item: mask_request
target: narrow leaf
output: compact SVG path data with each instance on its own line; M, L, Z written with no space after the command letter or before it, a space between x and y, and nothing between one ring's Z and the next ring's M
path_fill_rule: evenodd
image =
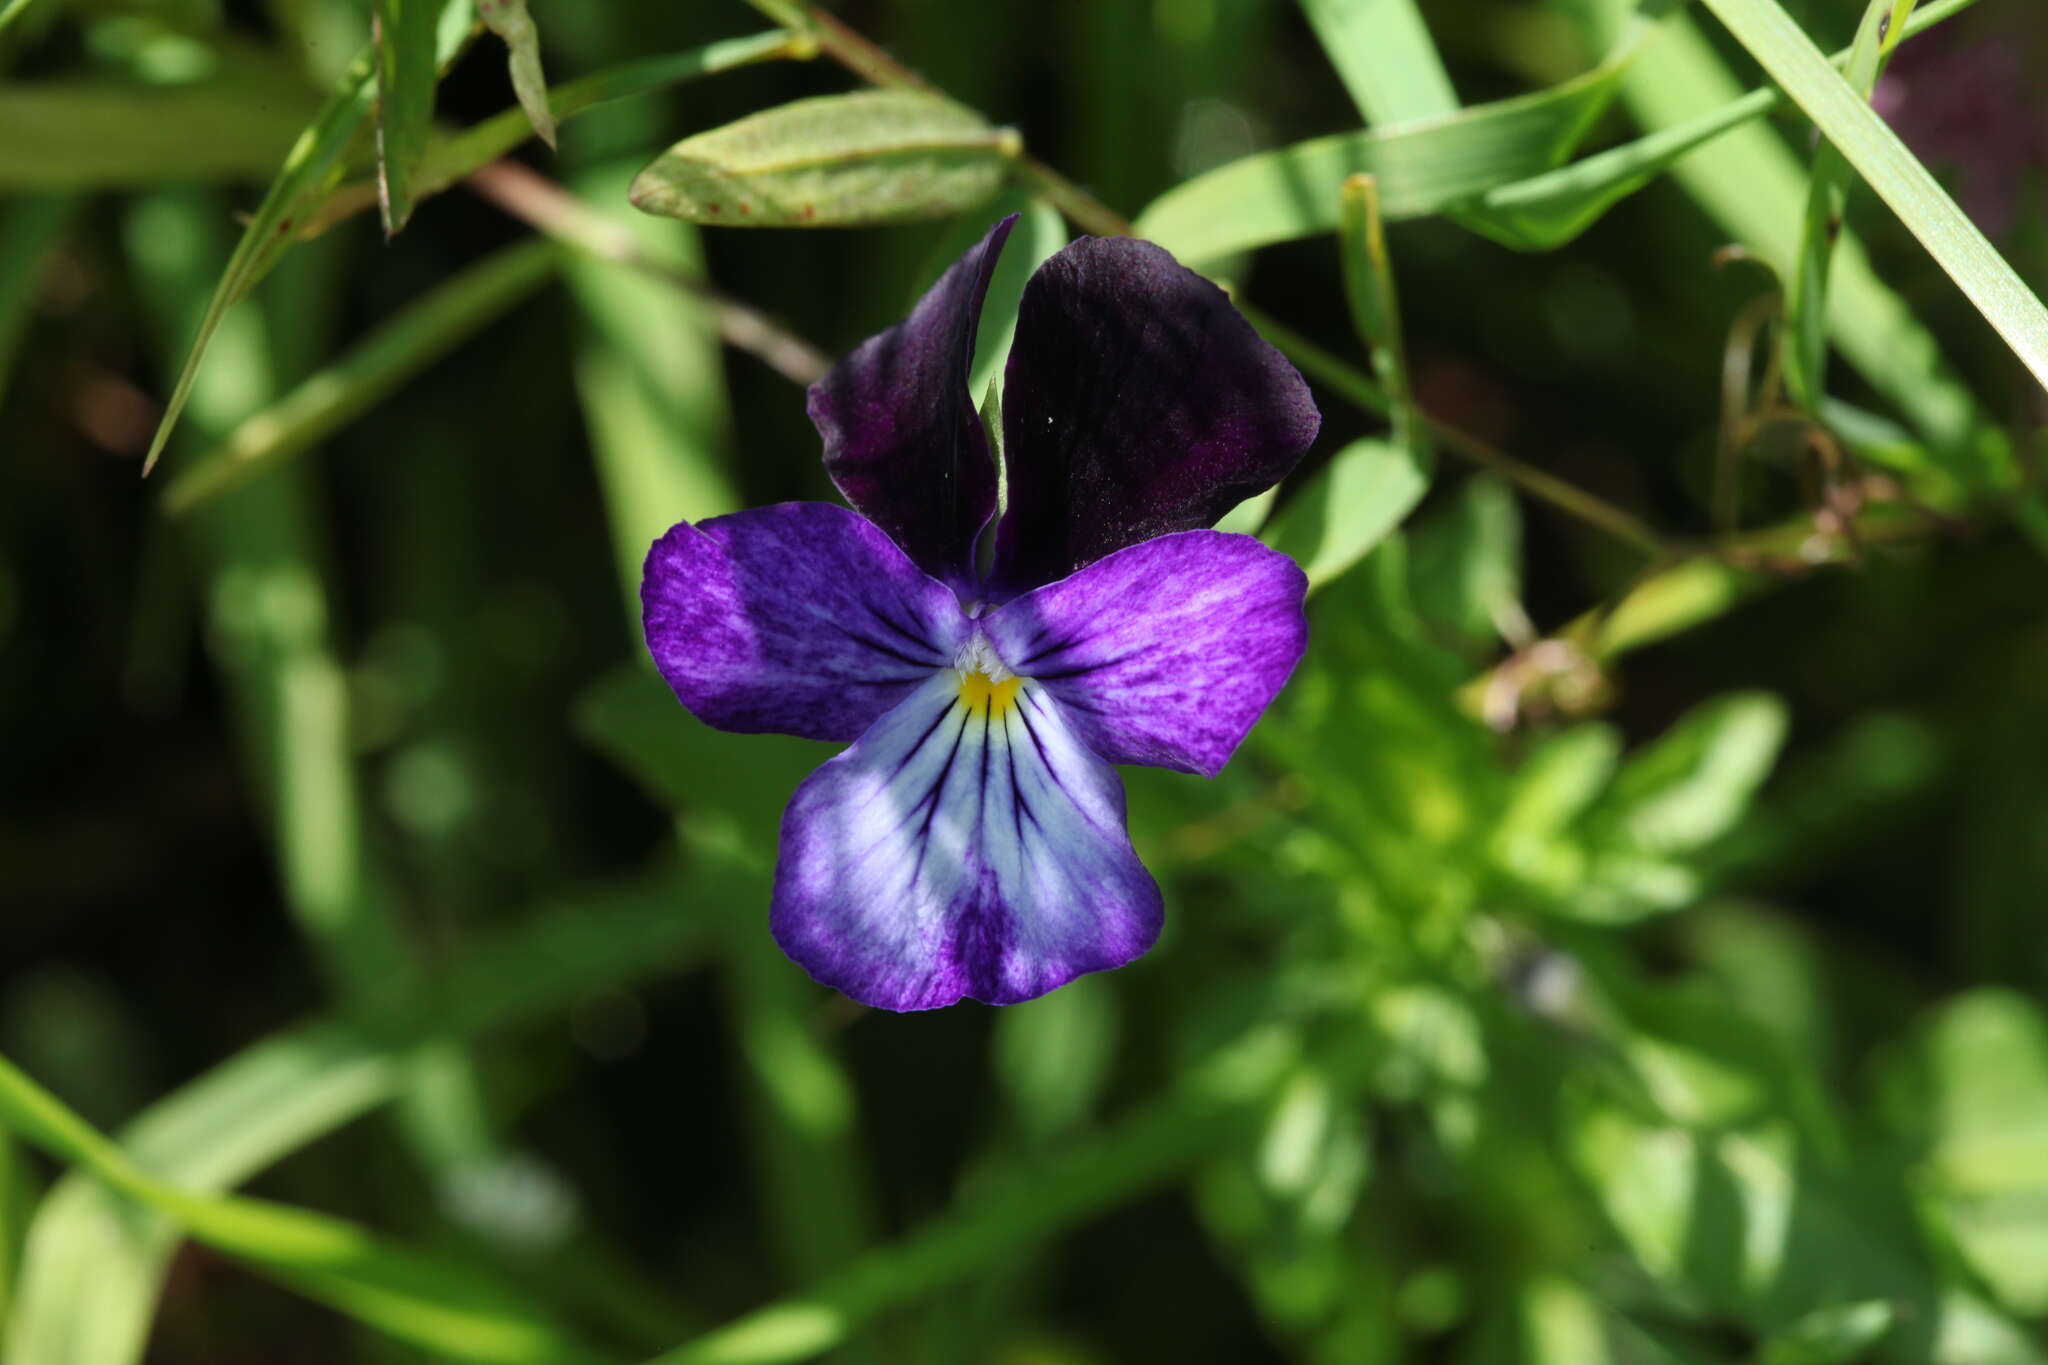
M1416 0L1301 0L1301 7L1353 101L1371 124L1384 125L1454 114L1460 105Z
M1647 5L1644 17L1630 23L1603 62L1591 71L1545 90L1389 128L1337 134L1246 157L1185 182L1156 199L1139 217L1138 230L1187 260L1199 262L1246 249L1335 230L1340 222L1338 187L1351 175L1368 174L1377 181L1381 211L1390 220L1444 213L1494 187L1553 169L1569 155L1619 91L1622 77L1657 26Z
M289 394L242 422L218 450L175 480L164 494L165 510L178 515L235 486L273 461L301 452L337 430L428 365L488 325L550 278L561 262L561 250L548 241L526 240L505 248L447 280L375 330L339 360L308 378Z
M507 44L509 72L516 98L530 121L532 129L553 149L556 144L556 128L539 54L538 32L528 13L526 0L477 0L478 12L488 27Z
M379 205L386 235L394 235L409 220L414 205L411 182L425 149L433 113L436 78L435 45L439 0L374 0L373 10L379 84L377 111Z
M731 226L842 226L899 222L951 215L984 201L995 192L1020 144L1014 131L992 127L972 111L938 97L907 90L883 90L805 99L771 109L677 143L637 177L631 189L631 201L642 210L695 222Z
M0 88L0 191L129 188L195 181L228 180L267 174L292 147L291 129L311 112L311 101L284 94L285 103L258 119L250 116L249 93L224 80L162 88L79 81L75 82L11 82Z
M1827 342L1825 306L1829 268L1843 222L1851 173L1846 159L1832 143L1823 141L1816 150L1809 179L1808 196L1797 262L1785 301L1783 367L1786 385L1794 401L1811 413L1819 409L1823 396ZM1884 38L1901 27L1914 0L1869 0L1844 69L1844 78L1866 102L1880 74L1882 54L1890 49Z
M295 225L289 215L302 194L319 185L333 168L368 115L376 87L372 80L375 52L367 47L355 60L317 117L300 135L234 251L202 319L183 368L168 401L144 463L145 475L154 467L190 395L192 384L213 334L227 308L244 297L285 248Z

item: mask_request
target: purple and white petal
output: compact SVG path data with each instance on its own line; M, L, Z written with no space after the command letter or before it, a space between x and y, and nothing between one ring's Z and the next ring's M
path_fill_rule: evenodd
M772 909L772 931L785 952L816 979L869 1006L893 1010L935 1009L968 997L992 1004L1016 1003L1044 994L1084 973L1118 967L1143 954L1157 938L1163 915L1161 894L1128 843L1120 778L1071 734L1056 704L1034 683L981 686L951 671L933 679L800 785L784 818Z
M786 503L675 526L653 545L645 563L642 588L644 634L654 661L684 707L714 728L747 733L771 732L838 741L855 740L885 713L950 663L971 628L952 591L920 570L880 529L847 509L825 503Z
M1255 332L1221 290L1146 241L1114 238L1077 240L1047 261L1025 287L1002 398L1009 505L997 533L994 585L999 597L1057 580L1115 550L1164 534L1211 526L1236 503L1277 483L1290 471L1316 435L1320 419L1307 387L1291 364Z
M943 274L904 321L860 344L809 390L808 412L822 439L826 471L851 505L887 532L922 569L968 595L975 589L975 543L996 508L996 473L968 380L984 295L1004 243L1017 217L1011 214Z
M1306 577L1292 560L1247 536L1195 529L1120 549L1063 580L1015 598L980 622L998 658L1054 698L1075 735L1110 762L1152 765L1215 776L1284 684L1306 648Z

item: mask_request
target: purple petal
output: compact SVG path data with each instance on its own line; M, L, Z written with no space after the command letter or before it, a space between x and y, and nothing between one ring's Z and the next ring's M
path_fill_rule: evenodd
M1305 575L1290 559L1247 536L1200 530L1169 535L1118 551L1057 583L1020 596L993 611L980 623L995 651L1010 669L1034 680L1056 700L1074 733L1104 759L1216 775L1285 682L1306 648Z
M644 635L656 664L682 703L709 726L742 733L777 732L818 739L850 741L950 662L970 628L953 592L918 569L881 530L849 510L825 503L787 503L675 526L651 547L642 577Z
M1084 973L1121 966L1145 952L1157 938L1163 915L1161 892L1133 853L1125 830L1122 788L1116 772L1073 738L1056 704L1033 683L963 692L962 674L938 675L800 785L785 815L772 909L772 931L785 952L816 979L867 1005L894 1010L933 1009L969 997L993 1004L1015 1003L1041 995Z
M808 411L823 440L825 469L851 505L887 532L922 569L966 593L974 589L974 545L996 507L995 472L968 379L983 299L1001 249L1017 217L1013 214L994 225L980 243L951 266L902 323L865 341L809 390Z
M1002 394L1009 505L996 537L995 587L1010 593L1054 581L1116 550L1163 534L1211 526L1236 503L1275 484L1291 470L1318 431L1320 418L1304 382L1286 359L1260 338L1217 287L1181 266L1165 250L1141 240L1115 238L1077 240L1050 259L1026 285Z

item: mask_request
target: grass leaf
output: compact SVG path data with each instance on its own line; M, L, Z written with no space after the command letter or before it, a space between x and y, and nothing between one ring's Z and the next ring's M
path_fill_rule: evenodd
M1887 203L2040 382L2048 385L2048 309L1871 107L1834 69L1776 0L1704 0L1708 8L1802 108L1853 167Z
M378 164L381 215L387 237L402 229L413 211L412 178L424 153L433 115L436 80L435 42L440 0L374 0L373 9L379 88L377 104Z
M165 511L180 515L234 487L274 462L308 449L389 394L396 387L493 322L551 278L561 262L562 250L546 240L528 239L502 249L437 286L392 319L386 321L335 362L312 375L280 400L245 419L216 451L176 479L164 493Z
M539 53L538 32L527 10L526 0L477 0L478 11L487 26L507 44L509 74L518 103L529 119L532 128L552 149L556 143L556 130Z

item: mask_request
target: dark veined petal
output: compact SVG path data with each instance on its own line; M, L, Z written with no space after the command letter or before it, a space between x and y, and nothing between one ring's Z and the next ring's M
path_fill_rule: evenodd
M953 592L920 570L880 529L849 510L825 503L787 503L675 526L652 546L642 575L643 624L649 651L679 700L705 723L733 732L773 732L842 741L858 738L873 722L950 663L970 628Z
M1144 953L1157 938L1163 915L1161 894L1128 843L1120 778L1071 734L1056 705L1037 685L1014 678L1004 685L949 672L932 680L799 786L784 818L772 909L772 931L785 952L816 979L867 1005L894 1010L933 1009L969 997L993 1004L1015 1003L1041 995L1084 973L1117 967Z
M1236 503L1280 481L1312 442L1321 421L1305 383L1288 361L1257 335L1220 290L1147 241L1113 238L1077 240L1047 261L1026 285L1002 394L1009 505L997 534L994 586L1002 596L1057 580L1113 551L1163 534L1210 526Z
M850 504L889 534L923 570L967 593L974 589L974 545L996 507L996 474L968 381L983 300L999 254L1017 217L1006 217L942 275L903 322L863 342L809 390L808 411L823 440L825 469Z
M1165 536L1112 553L1065 579L1021 596L994 610L980 623L999 658L1054 697L1074 734L1109 762L1153 765L1215 776L1284 684L1306 648L1306 577L1293 561L1247 536L1198 529Z

